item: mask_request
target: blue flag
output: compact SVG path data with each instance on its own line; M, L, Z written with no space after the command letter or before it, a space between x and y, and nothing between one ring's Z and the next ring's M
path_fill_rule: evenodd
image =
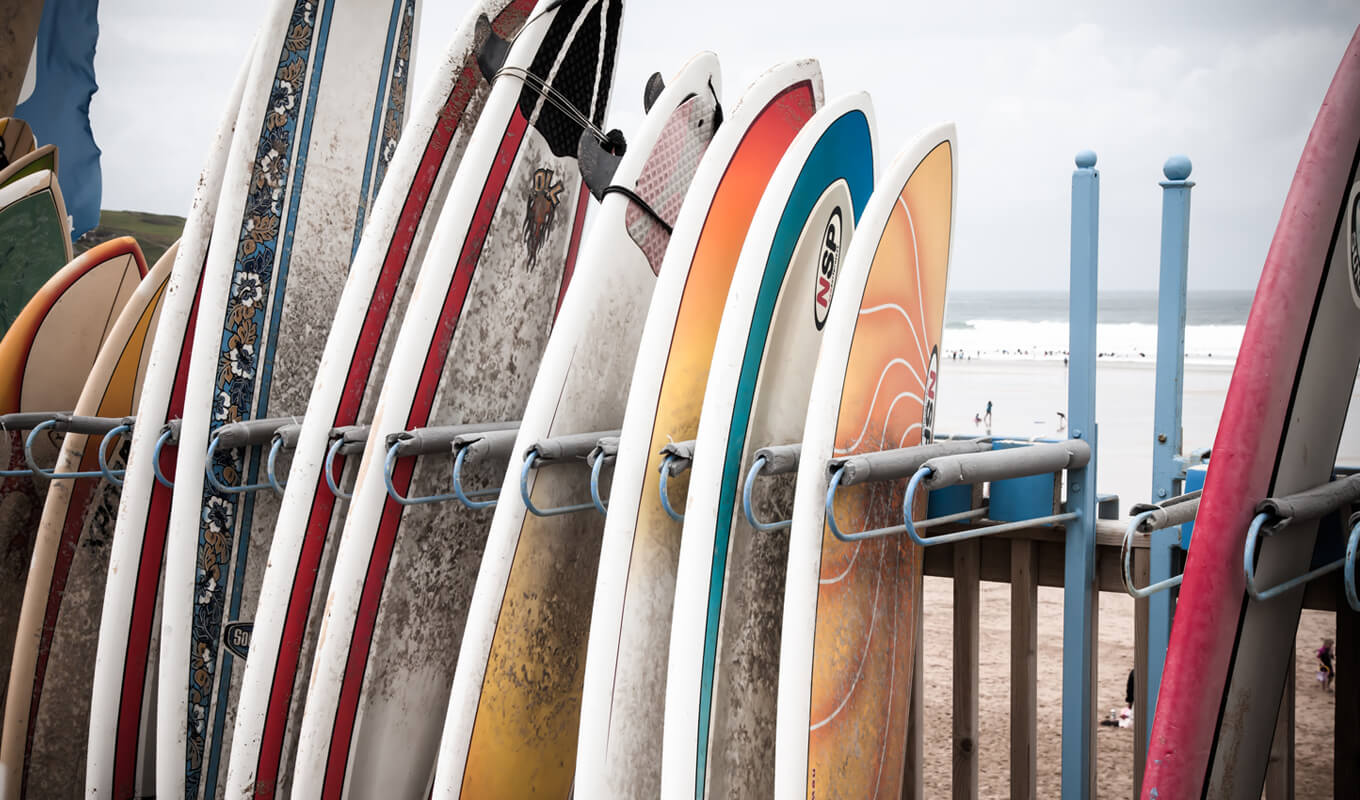
M89 121L90 100L97 87L93 63L98 35L97 0L45 0L35 50L36 78L32 94L17 107L15 114L29 123L39 144L55 144L58 148L59 180L66 207L73 220L72 237L76 238L98 225L102 191L100 160L101 151L94 140Z

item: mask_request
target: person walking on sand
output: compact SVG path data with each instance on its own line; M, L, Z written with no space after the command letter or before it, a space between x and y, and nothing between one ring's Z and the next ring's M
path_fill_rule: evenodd
M1334 642L1332 638L1324 638L1322 647L1316 651L1316 659L1318 663L1318 679L1323 685L1324 691L1332 691L1332 683L1335 677L1333 648Z
M987 403L983 417L986 428L990 431L992 424L992 416L993 404L990 399Z

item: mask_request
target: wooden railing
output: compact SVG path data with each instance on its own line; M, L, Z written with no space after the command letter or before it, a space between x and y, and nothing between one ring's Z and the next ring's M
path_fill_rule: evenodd
M1010 583L1010 797L1023 800L1037 797L1038 586L1063 587L1064 531L1053 528L1034 528L927 548L924 555L924 575L953 579L952 798L978 798L978 765L989 754L979 751L979 582ZM1339 613L1336 626L1337 677L1335 683L1335 722L1333 774L1336 797L1352 797L1360 787L1360 687L1360 656L1360 616L1346 606L1339 575L1307 585L1304 608ZM926 765L923 759L924 647L916 647L903 798L923 798L926 770L938 771L943 765ZM1286 800L1294 798L1294 688L1291 671L1280 714L1265 793L1268 800ZM1100 520L1097 524L1096 583L1100 592L1124 593L1120 560L1126 521ZM1142 670L1136 672L1133 783L1122 795L1137 798L1146 749L1147 689ZM1148 600L1135 603L1134 631L1136 663L1147 663ZM1148 535L1134 538L1133 567L1137 584L1148 582ZM933 612L918 606L918 630L923 630L923 615Z

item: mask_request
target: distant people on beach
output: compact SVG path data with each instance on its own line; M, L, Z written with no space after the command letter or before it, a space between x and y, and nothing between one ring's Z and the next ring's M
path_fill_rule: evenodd
M1315 654L1318 665L1317 676L1325 691L1332 691L1332 684L1335 676L1334 655L1333 649L1334 641L1330 638L1325 638L1322 645Z
M990 431L992 424L992 418L993 404L991 400L988 400L985 411L983 415L983 420L987 429Z
M1111 708L1108 717L1100 721L1100 726L1115 727L1126 729L1132 728L1134 720L1134 707L1135 675L1134 670L1130 670L1127 682L1125 704L1122 708Z

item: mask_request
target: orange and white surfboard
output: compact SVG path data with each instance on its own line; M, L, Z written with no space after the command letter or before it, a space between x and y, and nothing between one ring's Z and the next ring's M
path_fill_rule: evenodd
M951 243L956 169L954 126L942 125L925 132L902 152L882 177L864 212L835 284L839 301L825 323L802 442L784 597L776 733L776 797L898 797L901 791L914 649L917 645L916 612L921 596L921 552L903 535L844 544L827 527L825 504L829 458L918 445L930 441ZM839 491L834 509L840 530L857 531L900 524L906 481L857 485Z
M34 294L0 342L0 415L18 412L71 411L75 406L94 361L115 320L146 271L137 243L128 237L97 245L64 267ZM12 652L33 544L47 488L46 481L23 475L0 479L0 680L8 687ZM23 447L27 431L0 431L0 465L9 470L27 470ZM45 438L35 444L35 458L46 465L55 461L57 448Z

